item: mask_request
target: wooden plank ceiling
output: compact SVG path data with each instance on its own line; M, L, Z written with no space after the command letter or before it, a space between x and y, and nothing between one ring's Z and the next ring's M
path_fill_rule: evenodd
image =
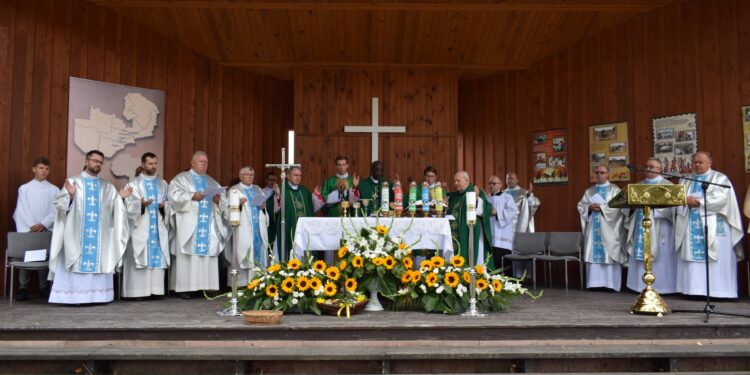
M235 0L176 1L170 0L89 0L94 3L114 10L222 64L291 79L295 68L455 68L464 79L503 71L525 68L602 30L677 0L417 0L361 0L317 1L309 0L287 1L264 0L258 1Z

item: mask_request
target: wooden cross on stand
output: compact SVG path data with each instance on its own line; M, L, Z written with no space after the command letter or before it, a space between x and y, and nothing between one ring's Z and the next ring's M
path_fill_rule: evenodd
M351 133L371 133L372 138L371 141L371 162L379 160L378 155L378 145L379 133L405 133L406 131L405 126L379 126L379 101L377 97L372 97L372 119L371 126L345 126L344 132Z

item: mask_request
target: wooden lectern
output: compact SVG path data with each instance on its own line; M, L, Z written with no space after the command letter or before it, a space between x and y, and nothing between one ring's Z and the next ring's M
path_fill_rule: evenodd
M669 313L670 309L657 292L651 287L656 278L652 273L651 236L650 232L651 222L650 213L652 208L661 208L686 205L686 195L685 186L678 184L630 184L610 201L608 205L615 208L643 208L642 226L644 231L644 260L645 272L642 278L646 286L631 309L632 314L644 314L662 316L663 313Z

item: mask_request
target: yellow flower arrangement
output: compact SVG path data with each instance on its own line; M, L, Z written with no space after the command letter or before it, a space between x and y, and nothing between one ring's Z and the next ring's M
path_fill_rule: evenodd
M469 272L465 271L462 274L462 278L464 282L464 283L468 284L471 283L471 276Z
M302 292L307 291L310 287L310 283L309 279L303 276L302 276L297 279L297 289Z
M397 262L392 256L385 257L384 264L386 268L386 269L391 270L396 266Z
M352 292L356 291L357 287L358 284L356 280L352 278L348 278L345 282L345 288L348 292Z
M290 259L287 263L287 268L291 269L292 270L298 270L301 264L300 260L293 258L294 259Z
M377 225L376 228L377 233L383 235L388 234L389 230L389 228L385 226L381 225Z
M412 274L411 271L407 271L403 273L401 277L401 283L404 284L408 283L410 282L412 278Z
M290 277L287 277L287 278L283 280L281 284L281 288L285 293L289 293L293 292L295 283L294 279Z
M384 258L378 258L380 257L372 259L372 263L376 266L382 266L384 262Z
M343 258L348 252L348 248L347 246L343 246L339 248L338 252L338 256L339 258Z
M414 263L411 257L405 257L402 261L402 263L406 269L412 269L414 264Z
M480 264L475 266L475 270L477 274L482 275L485 273L485 266Z
M480 292L486 289L488 286L489 285L486 279L482 278L483 279L478 279L475 284L475 286L478 292Z
M425 282L428 287L433 287L437 281L437 275L433 273L429 273L429 274L425 276Z
M269 267L268 267L267 271L270 273L274 273L280 270L281 269L281 265L277 263L278 264L274 264Z
M324 273L327 267L327 264L322 260L318 260L313 263L313 269L318 272L320 273Z
M427 271L431 271L434 267L432 262L429 260L424 260L420 262L420 269L426 269Z
M445 276L445 283L452 288L454 288L459 285L460 280L459 276L457 273L453 272L447 272Z
M492 283L492 287L495 293L501 292L503 289L503 285L502 281L498 280L493 280Z
M330 266L326 271L326 276L330 279L334 281L338 280L340 276L340 269L335 266Z
M433 268L439 268L445 266L445 259L439 256L433 256L430 260L433 265Z
M455 256L451 257L450 262L453 267L461 267L464 265L465 261L465 260L462 256L458 255L460 256Z
M265 288L265 292L267 296L273 298L277 296L278 294L278 290L277 286L274 285L270 285Z
M346 269L347 265L347 264L346 260L341 260L340 264L339 265L339 269L342 270Z
M364 265L364 261L362 257L358 255L353 258L351 263L354 268L362 268Z
M322 283L320 279L316 277L314 277L310 279L309 282L310 289L315 290L319 290L322 285Z
M247 285L247 289L253 289L257 287L260 283L260 279L256 278L255 278Z
M324 291L325 295L331 297L337 294L337 288L335 284L330 282L325 284Z
M422 277L420 272L418 271L411 271L411 282L414 284L418 283L421 279Z

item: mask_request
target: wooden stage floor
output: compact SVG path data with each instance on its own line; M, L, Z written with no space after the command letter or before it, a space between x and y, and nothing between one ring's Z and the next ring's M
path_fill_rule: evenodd
M705 324L701 313L673 313L663 317L631 315L628 310L638 295L626 292L620 293L547 289L541 299L518 298L510 312L491 314L484 318L471 318L414 312L364 312L346 319L329 316L289 314L276 326L247 326L241 318L220 317L214 313L222 308L222 302L201 299L183 300L173 297L157 300L135 301L115 301L106 305L76 306L51 305L37 299L0 307L0 373L57 373L71 370L105 374L152 373L481 373L492 372L553 372L750 371L750 318L715 315ZM725 313L750 314L750 300L716 302L716 311ZM672 309L703 309L704 301L669 295L666 300Z

